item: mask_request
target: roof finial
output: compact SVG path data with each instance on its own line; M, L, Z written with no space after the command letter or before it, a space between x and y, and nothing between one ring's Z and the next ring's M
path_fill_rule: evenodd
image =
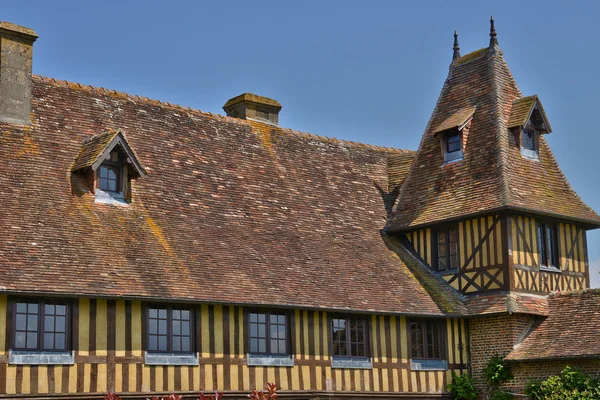
M456 29L454 32L454 37L453 56L453 60L454 60L460 57L460 49L458 43L458 35Z
M490 42L489 46L492 47L499 45L496 37L497 36L496 31L494 25L494 20L492 15L490 18Z

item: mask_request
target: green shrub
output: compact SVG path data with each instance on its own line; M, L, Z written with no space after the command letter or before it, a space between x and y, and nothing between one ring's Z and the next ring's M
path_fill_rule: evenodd
M477 392L473 384L471 376L468 374L457 375L453 371L452 376L452 382L447 386L450 391L454 400L469 400L477 398Z
M525 393L531 400L596 400L600 399L600 382L584 374L580 371L567 366L558 376L552 376L545 380L541 381L530 380L525 387Z
M503 358L497 355L494 355L487 364L483 371L486 381L493 387L497 387L511 379L512 379L512 373L509 366L505 362Z
M510 400L514 399L514 395L512 393L498 390L493 390L488 398L490 400Z

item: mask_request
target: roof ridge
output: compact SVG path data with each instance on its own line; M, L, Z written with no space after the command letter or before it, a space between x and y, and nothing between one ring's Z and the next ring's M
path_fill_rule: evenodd
M116 98L132 100L155 106L158 106L173 110L177 110L211 117L216 119L225 120L229 122L242 123L243 120L236 118L213 113L189 107L150 98L110 89L63 80L33 74L31 79L44 83L66 88L104 95Z
M503 60L503 53L499 50L488 54L489 65L492 82L492 90L490 94L492 103L493 123L496 130L495 134L498 151L496 154L498 166L500 171L500 187L501 205L507 205L511 204L510 184L508 176L508 153L509 143L507 129L504 122L504 115L502 115L503 86L499 81L500 78L498 68L500 67L499 63Z
M556 291L549 294L548 297L549 299L554 298L561 297L565 297L578 295L589 294L596 294L600 295L600 288L586 288L586 289L567 291Z
M404 154L416 154L415 150L404 149L384 146L370 144L324 136L280 126L253 119L254 120L244 120L250 125L259 124L269 128L288 133L302 137L310 138L324 142L331 143L343 144L361 148L367 148L385 153Z
M128 99L133 101L137 101L156 106L160 106L172 110L178 110L195 114L206 116L239 124L249 125L253 122L264 123L261 121L252 120L252 121L226 116L196 109L189 107L140 96L118 91L90 85L85 85L78 83L65 80L60 80L33 74L32 78L44 83L62 87L66 87L87 92L110 96L115 98ZM296 134L302 136L309 136L325 142L347 144L357 147L364 147L369 148L383 152L402 153L416 152L413 150L403 149L391 147L375 145L323 136L279 126L265 123L265 124L281 130L286 130L290 133Z

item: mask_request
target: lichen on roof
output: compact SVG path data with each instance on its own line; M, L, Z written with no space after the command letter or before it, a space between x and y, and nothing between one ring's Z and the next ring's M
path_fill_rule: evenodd
M464 107L450 116L436 127L433 131L434 135L435 134L451 129L456 128L460 128L470 120L473 116L477 107Z
M543 119L546 126L547 133L551 132L551 128L540 100L536 94L518 99L512 102L511 112L507 126L509 128L524 126L532 112L532 108L537 104Z
M109 130L109 131L89 137L85 140L81 149L70 171L76 171L81 169L90 167L95 162L105 149L118 133L120 131L114 130Z
M487 47L472 52L460 57L453 62L453 65L457 65L464 64L482 56L490 49Z

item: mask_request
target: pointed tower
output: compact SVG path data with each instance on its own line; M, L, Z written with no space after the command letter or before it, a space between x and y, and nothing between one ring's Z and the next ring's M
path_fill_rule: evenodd
M538 96L523 97L499 49L494 19L490 18L489 46L460 57L456 32L453 50L453 58L448 75L410 170L388 219L386 230L407 236L414 250L433 271L441 276L454 288L466 294L521 292L543 294L558 290L572 290L590 287L585 230L600 227L600 217L581 200L571 188L556 162L545 139L552 130Z

